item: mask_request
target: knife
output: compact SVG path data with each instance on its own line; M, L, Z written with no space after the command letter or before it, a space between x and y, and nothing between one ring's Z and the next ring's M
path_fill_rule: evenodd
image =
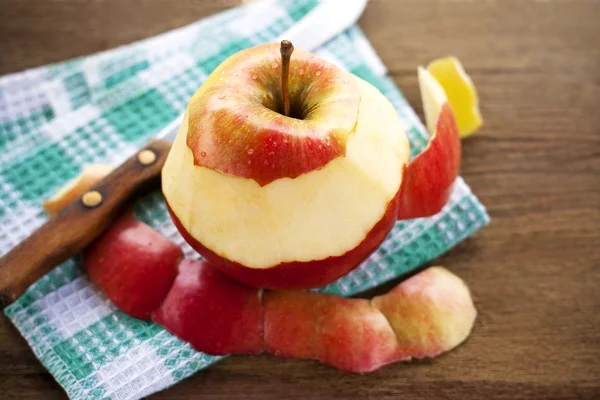
M82 250L111 225L121 209L136 193L157 183L172 142L183 119L182 115L159 132L156 137L96 185L44 224L0 259L0 309L9 305L24 293L27 288L55 267ZM368 0L324 0L278 39L288 39L298 47L310 51L320 46L356 22L364 10Z

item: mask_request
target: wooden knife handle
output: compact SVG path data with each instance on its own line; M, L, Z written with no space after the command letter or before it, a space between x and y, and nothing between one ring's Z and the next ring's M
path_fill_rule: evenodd
M171 146L170 142L163 140L153 140L92 188L43 225L31 235L0 259L0 307L3 308L17 299L32 284L56 266L82 250L104 231L108 228L123 206L133 194L157 181Z

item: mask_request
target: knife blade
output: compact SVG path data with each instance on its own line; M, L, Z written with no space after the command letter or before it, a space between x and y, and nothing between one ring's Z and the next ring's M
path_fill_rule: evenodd
M141 189L152 185L157 181L173 141L183 119L183 114L160 131L155 138L82 196L44 224L0 259L0 308L4 308L23 294L28 287L58 265L82 250L109 227L123 205ZM314 50L356 22L365 8L367 0L324 0L282 36L308 51Z

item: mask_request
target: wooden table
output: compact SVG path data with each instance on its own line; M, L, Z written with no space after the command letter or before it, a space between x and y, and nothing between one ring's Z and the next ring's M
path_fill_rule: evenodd
M415 109L422 113L417 83L416 66L450 53L459 56L479 88L486 125L481 134L464 142L463 176L490 211L492 224L436 262L448 266L469 283L480 314L468 343L437 360L389 366L376 373L363 376L347 375L310 361L284 360L269 356L232 357L151 398L157 399L244 398L266 399L285 398L391 398L532 399L600 398L600 151L600 1L532 0L476 1L372 0L359 23ZM103 1L59 0L2 0L0 18L0 73L7 73L117 46L180 26L233 5L238 1L107 0ZM8 399L63 399L66 395L43 368L5 317L0 318L0 397Z

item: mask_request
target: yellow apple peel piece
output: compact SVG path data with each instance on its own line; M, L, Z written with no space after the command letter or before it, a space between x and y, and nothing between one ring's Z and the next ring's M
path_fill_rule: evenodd
M427 127L430 133L434 132L436 119L443 104L448 101L454 113L461 138L470 136L479 130L483 123L482 117L479 108L479 101L477 91L472 80L466 72L457 57L447 57L435 60L428 65L427 69L419 67L418 72L420 89L423 103L424 112L426 117Z

